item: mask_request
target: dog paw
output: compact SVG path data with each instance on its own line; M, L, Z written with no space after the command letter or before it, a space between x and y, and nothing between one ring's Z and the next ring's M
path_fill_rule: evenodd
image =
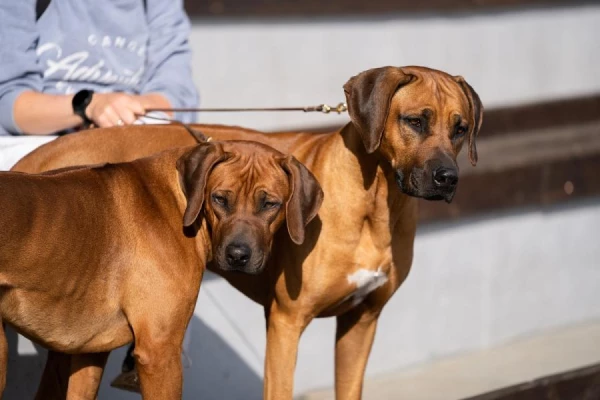
M141 393L139 379L136 369L130 371L124 372L120 374L111 382L110 386L119 389L123 390L137 393Z

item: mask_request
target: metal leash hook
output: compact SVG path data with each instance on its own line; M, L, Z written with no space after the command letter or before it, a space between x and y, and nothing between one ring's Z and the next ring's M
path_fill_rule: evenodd
M328 114L333 111L338 113L336 114L340 114L347 111L347 104L342 102L343 103L340 103L334 108L326 104L319 105L317 108L317 111L320 111L325 114Z

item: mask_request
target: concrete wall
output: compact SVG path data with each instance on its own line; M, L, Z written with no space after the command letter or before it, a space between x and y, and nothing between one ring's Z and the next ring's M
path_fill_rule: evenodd
M487 108L600 92L600 76L597 69L600 64L600 5L562 9L548 9L482 14L433 15L406 18L401 15L366 19L307 19L278 22L268 21L228 22L195 21L191 39L194 49L194 78L201 92L201 104L208 107L307 105L324 103L336 104L344 99L342 86L350 76L367 69L387 65L424 65L462 75L473 85ZM345 123L346 117L282 113L270 114L207 114L200 116L201 121L228 123L266 129Z
M487 107L592 93L600 91L598 40L600 36L600 5L577 8L506 12L498 14L431 15L408 19L401 16L361 19L230 22L195 21L193 32L195 78L205 106L287 106L343 101L342 85L351 75L368 68L386 65L422 64L465 76L480 94ZM600 198L545 210L526 210L450 224L421 226L416 242L414 266L410 276L383 313L368 370L370 376L439 357L498 344L515 337L600 316L600 282L598 232L600 221ZM190 348L192 366L185 370L185 398L222 399L261 399L263 353L265 342L262 310L214 276L206 277L192 324ZM333 384L334 320L316 320L307 330L301 342L296 379L296 393ZM7 399L30 398L37 383L44 357L43 350L11 333ZM348 117L295 114L201 114L200 121L236 124L265 129L344 123ZM111 355L99 399L133 399L137 396L108 388L108 383L118 372L124 349ZM4 169L38 139L24 138L22 147L1 143L0 161Z

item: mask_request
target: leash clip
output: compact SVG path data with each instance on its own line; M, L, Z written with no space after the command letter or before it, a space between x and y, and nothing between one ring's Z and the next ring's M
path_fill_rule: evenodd
M341 114L343 112L347 111L347 104L342 102L343 103L339 103L336 107L332 107L326 104L321 104L323 105L318 106L317 110L320 111L325 114L328 114L333 111L333 112L337 112L337 114Z

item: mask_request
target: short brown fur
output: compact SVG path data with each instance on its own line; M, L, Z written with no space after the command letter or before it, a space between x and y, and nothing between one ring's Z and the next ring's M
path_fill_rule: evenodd
M323 193L314 177L302 164L264 145L252 142L229 141L224 143L213 142L167 150L157 155L126 163L76 168L36 175L11 172L0 173L0 207L5 211L0 215L0 321L14 326L18 332L50 349L49 364L56 361L72 373L69 384L44 377L43 383L51 388L40 391L37 398L95 398L108 351L135 340L135 357L144 399L180 399L182 393L181 348L184 332L193 312L205 266L211 260L214 267L256 273L262 271L269 254L273 236L287 216L303 222L293 229L301 232L320 206ZM245 243L252 254L247 265L233 269L220 254L232 240ZM235 205L227 210L227 218L215 219L215 205L207 198L217 191L226 191L236 198ZM0 334L0 396L4 389L7 359L6 341L2 330ZM260 208L264 197L278 203L280 207ZM282 204L296 201L297 196L306 200L296 208L286 208ZM250 228L241 233L234 228L243 223ZM55 351L72 354L61 360ZM289 163L297 167L290 172ZM53 370L46 368L45 376Z
M236 288L264 306L267 320L267 349L265 369L264 394L265 399L291 399L298 341L303 331L313 318L331 316L337 317L336 348L336 398L341 399L357 399L361 397L363 377L379 316L385 304L406 278L411 267L417 219L417 197L442 198L451 201L455 184L442 190L431 183L431 173L441 166L456 169L456 157L465 142L469 143L471 162L476 163L475 139L481 126L483 108L478 97L461 78L423 67L384 67L363 72L349 80L345 87L351 122L338 131L324 134L294 133L265 134L235 127L196 125L195 129L220 140L243 138L260 141L299 158L315 175L326 193L318 217L306 227L304 245L295 246L285 232L277 233L275 250L264 273L256 276L241 276L222 273ZM80 133L43 146L23 159L15 168L28 171L83 163L135 158L166 146L179 146L193 143L192 137L181 127L161 128L157 127L133 128ZM356 285L348 279L360 269L384 273L387 280L355 304ZM417 116L427 122L427 128L417 128L417 121L410 116Z

